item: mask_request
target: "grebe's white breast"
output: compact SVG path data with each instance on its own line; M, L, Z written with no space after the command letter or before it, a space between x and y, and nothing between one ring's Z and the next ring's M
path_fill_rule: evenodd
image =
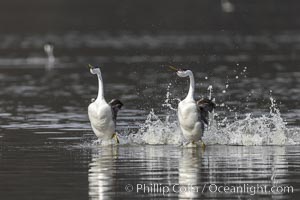
M202 132L202 124L200 120L199 119L199 114L198 107L194 99L186 99L182 101L181 101L178 106L178 117L181 129L184 137L188 140L193 141L197 141L201 139L203 133Z
M113 120L113 116L111 106L104 100L98 101L96 100L95 102L91 103L88 107L88 114L91 124L93 130L97 137L107 140L111 139L113 135L115 132L115 124Z

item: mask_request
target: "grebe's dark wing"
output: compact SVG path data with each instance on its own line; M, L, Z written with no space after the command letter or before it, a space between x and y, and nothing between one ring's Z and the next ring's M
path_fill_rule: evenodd
M120 109L122 108L123 104L120 100L116 99L113 99L108 103L111 107L112 113L114 122L116 123L117 114Z
M208 124L209 114L210 111L211 113L216 106L214 102L208 99L201 99L197 101L197 103L199 110L199 114L200 114L199 116L201 121L202 121L206 124Z

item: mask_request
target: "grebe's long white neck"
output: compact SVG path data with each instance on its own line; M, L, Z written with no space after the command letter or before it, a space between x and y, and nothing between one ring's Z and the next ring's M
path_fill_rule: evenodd
M98 95L96 101L99 101L97 102L104 100L103 84L102 75L101 77L101 72L99 72L97 73L98 81Z
M100 68L96 67L94 67L91 65L89 65L90 71L92 74L96 74L98 78L98 95L96 101L99 102L105 100L104 98L103 89L103 82Z
M195 100L194 99L195 83L194 76L192 72L193 71L188 70L187 73L190 79L190 82L189 91L185 99Z

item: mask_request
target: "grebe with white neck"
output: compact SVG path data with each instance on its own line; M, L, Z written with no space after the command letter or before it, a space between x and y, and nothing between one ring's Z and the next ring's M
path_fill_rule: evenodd
M196 102L194 98L195 84L193 73L191 70L186 70L178 69L172 66L169 67L176 72L179 77L189 77L190 81L189 90L187 96L183 100L179 102L178 107L178 118L180 127L183 135L185 139L189 142L193 144L196 142L201 141L202 144L202 148L205 148L205 145L202 140L201 140L204 132L205 124L208 124L208 112L210 112L214 109L215 105L211 100L205 99L201 99Z
M96 99L92 101L92 102L88 107L88 114L92 129L97 137L102 140L110 140L113 138L117 139L116 140L118 144L119 142L115 131L116 129L116 120L118 111L120 110L123 105L123 104L120 100L114 99L107 103L104 97L103 84L102 76L101 73L100 68L89 65L90 71L92 74L96 74L98 78L98 95Z
M48 42L44 45L44 50L47 55L48 59L49 64L50 63L54 63L55 62L55 58L53 53L54 49L54 45L52 43Z
M53 51L54 51L54 45L52 43L48 42L44 45L44 50L47 55L47 58L46 69L50 70L54 67L55 59Z

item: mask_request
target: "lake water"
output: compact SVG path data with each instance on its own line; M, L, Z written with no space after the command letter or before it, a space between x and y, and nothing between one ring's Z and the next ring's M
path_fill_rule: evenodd
M165 198L240 199L297 199L300 195L300 123L299 119L300 79L300 31L251 34L233 34L229 32L170 32L154 33L148 32L138 33L124 32L114 33L100 32L72 32L45 34L2 34L0 38L0 120L0 199L118 199ZM186 95L188 88L188 80L180 78L166 67L168 64L191 69L194 73L196 81L196 97L210 97L215 100L217 106L203 139L207 146L205 151L195 147L182 146L183 141L177 124L176 111L178 100ZM120 145L101 144L92 132L87 115L87 106L97 94L97 78L88 72L88 63L100 66L103 74L105 95L106 99L119 98L125 105L119 114L117 124L117 130L120 136ZM55 63L49 63L42 46L48 41L54 42Z

